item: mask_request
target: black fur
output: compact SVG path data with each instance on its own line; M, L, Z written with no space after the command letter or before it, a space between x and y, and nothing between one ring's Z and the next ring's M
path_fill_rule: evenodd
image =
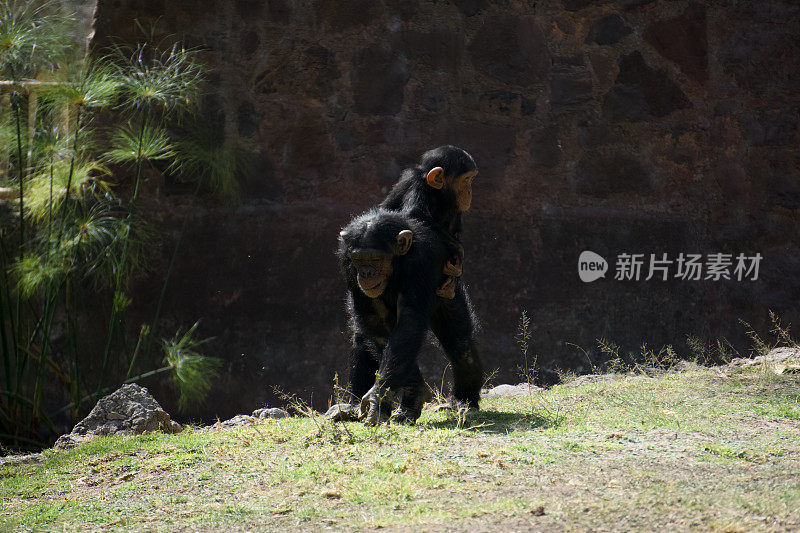
M395 415L396 419L414 422L421 412L424 389L424 382L417 363L417 357L427 332L432 326L438 305L435 291L440 273L447 258L447 250L428 225L403 214L375 208L350 222L340 233L338 255L341 270L348 287L346 306L350 321L353 347L350 357L349 391L357 401L371 391L381 399L389 393L401 394L400 409ZM359 288L355 268L351 259L352 255L364 249L381 250L392 253L398 232L411 229L413 242L407 254L393 257L393 272L383 293L378 298L369 298Z
M356 399L363 398L372 415L386 392L401 392L400 409L394 416L400 420L413 421L421 414L424 381L417 363L417 357L428 329L438 338L452 367L454 377L452 397L472 408L477 408L483 379L482 365L476 351L474 337L477 322L466 290L461 282L456 283L454 299L437 298L435 292L441 281L444 264L453 254L454 247L460 247L461 217L454 194L450 191L431 188L425 181L428 171L437 166L444 168L447 175L459 175L476 169L473 159L464 151L451 146L443 146L423 154L419 165L406 170L380 207L354 219L341 233L338 255L342 272L348 284L347 306L352 334L353 348L351 353L349 390ZM413 243L408 254L393 258L393 272L386 290L377 298L369 298L358 287L355 268L349 258L354 251L363 248L391 251L398 233L409 228L413 234Z
M447 188L439 190L429 186L425 179L429 171L436 167L443 167L447 176L458 175L478 169L473 159L465 150L446 144L423 154L418 165L404 170L399 181L395 184L380 206L388 210L404 212L411 217L431 223L434 228L443 232L445 238L460 239L462 230L461 214L458 209L455 194Z
M446 188L441 190L429 186L426 181L427 172L438 166L443 168L446 175L453 176L476 170L477 166L470 154L459 148L449 145L445 145L424 153L417 166L404 170L400 178L381 205L385 209L402 213L413 219L428 223L441 243L446 246L449 257L456 253L463 258L463 249L460 242L462 229L461 213L458 208L455 194ZM456 282L454 299L437 298L431 321L433 331L441 343L453 368L454 382L452 393L457 400L477 409L483 378L482 364L476 350L474 337L477 323L467 292L459 277ZM431 273L439 274L441 270Z

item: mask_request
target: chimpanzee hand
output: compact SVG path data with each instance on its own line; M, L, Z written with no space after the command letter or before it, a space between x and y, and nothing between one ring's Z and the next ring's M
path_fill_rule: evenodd
M456 281L454 277L447 277L440 287L436 291L437 296L447 299L454 299L455 295L455 289Z
M456 255L446 261L443 272L446 276L457 277L461 277L463 270L463 264L460 258Z

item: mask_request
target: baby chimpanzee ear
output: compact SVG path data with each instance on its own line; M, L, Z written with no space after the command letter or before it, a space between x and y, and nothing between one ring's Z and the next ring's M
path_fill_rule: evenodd
M436 189L442 189L445 184L445 173L443 167L435 167L428 172L426 179L428 185Z
M411 230L403 230L398 233L397 238L397 255L405 255L409 250L412 244L412 238L413 234Z

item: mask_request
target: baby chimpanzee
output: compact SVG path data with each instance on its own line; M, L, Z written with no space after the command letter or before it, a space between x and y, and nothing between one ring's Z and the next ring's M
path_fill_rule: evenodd
M389 210L400 211L414 218L427 222L439 233L440 237L447 245L450 252L450 257L443 270L445 278L436 291L439 296L451 299L455 296L456 277L461 277L464 252L461 242L462 224L461 213L469 209L472 198L472 183L478 172L472 156L462 149L449 145L445 145L428 151L423 154L418 165L403 171L401 177L380 206Z

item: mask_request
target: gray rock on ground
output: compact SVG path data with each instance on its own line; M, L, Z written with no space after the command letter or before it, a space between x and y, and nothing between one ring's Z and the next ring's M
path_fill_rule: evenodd
M170 415L163 410L160 405L145 388L135 384L126 384L111 394L101 398L86 418L76 424L71 433L60 436L53 447L57 449L68 449L99 436L118 434L125 434L129 435L161 430L167 433L178 433L183 429L179 424L171 420Z
M290 416L286 410L279 408L261 408L253 411L252 415L239 414L229 419L223 421L219 421L214 424L197 428L197 431L227 430L232 429L239 428L254 424L260 420L269 419L278 419Z
M46 458L40 452L35 454L21 455L12 455L0 457L0 466L12 466L30 464L35 464L45 462Z
M777 347L768 352L766 355L758 356L751 358L736 358L730 361L727 366L741 368L765 364L778 364L792 362L800 362L800 349L792 347Z
M278 419L288 417L289 413L283 409L279 408L263 408L254 410L252 416L259 419Z
M324 416L336 422L343 421L355 421L359 420L360 410L359 405L357 405L346 403L342 403L331 406Z
M211 428L218 429L227 429L243 427L249 425L254 424L258 419L254 416L239 414L227 420L215 423Z
M502 384L487 390L483 390L480 395L483 397L515 397L528 395L530 393L545 390L540 387L527 383L521 383L516 385Z

